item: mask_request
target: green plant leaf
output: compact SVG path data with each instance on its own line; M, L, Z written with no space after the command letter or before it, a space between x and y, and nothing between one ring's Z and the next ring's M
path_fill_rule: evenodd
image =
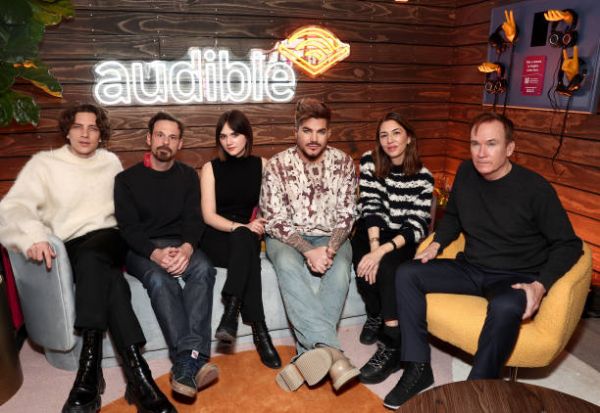
M29 123L35 126L39 123L40 110L32 97L18 93L14 92L12 98L13 116L16 122L20 124L25 124Z
M30 0L33 13L33 18L46 26L59 24L63 18L72 18L74 15L74 9L70 0L55 0L51 1L39 0Z
M28 64L22 65L17 68L17 76L18 76L31 81L36 86L52 96L58 97L62 97L62 88L60 84L49 71L49 69L45 64L38 60L29 62Z
M12 121L13 115L13 109L12 102L9 97L9 95L13 91L6 91L9 93L0 93L0 127L6 126Z
M0 0L0 17L3 23L10 25L26 24L31 18L33 14L32 8L29 1L17 0Z
M43 36L44 30L44 26L40 23L32 20L29 24L13 26L8 26L9 32L8 41L4 48L0 49L0 60L6 61L10 63L18 63L27 60L31 60L37 58L38 52L38 46Z
M4 62L0 62L0 92L4 92L13 85L15 79L17 74L17 70L12 66L14 65Z

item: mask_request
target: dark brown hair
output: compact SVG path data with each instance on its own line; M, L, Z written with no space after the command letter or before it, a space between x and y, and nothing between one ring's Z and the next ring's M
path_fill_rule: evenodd
M233 110L222 113L217 123L215 137L218 156L221 161L225 161L227 158L227 154L220 142L220 137L222 130L226 124L236 133L244 135L246 139L246 143L242 157L246 157L250 156L253 142L253 133L251 125L248 119L244 113L238 110Z
M310 118L325 119L328 127L331 119L331 110L325 103L313 98L303 98L296 103L295 116L295 129L297 130L303 122Z
M175 122L178 126L180 133L179 138L183 138L184 125L181 121L170 114L165 112L158 112L150 119L148 125L148 129L151 136L153 133L155 123L161 120L165 120Z
M66 109L61 114L59 120L59 127L61 132L66 139L75 119L76 114L81 112L94 114L96 117L96 125L99 129L100 133L100 138L105 143L108 141L111 135L111 126L106 112L103 108L90 104L80 104Z
M484 112L479 115L472 120L471 132L477 133L476 132L480 124L496 121L500 122L503 125L506 144L514 141L513 133L514 125L512 121L505 116L494 112Z
M382 179L388 176L390 172L392 164L390 157L385 152L381 144L379 136L381 125L386 121L392 120L398 123L405 130L407 135L410 140L405 149L404 160L402 166L402 170L405 175L413 175L419 172L422 167L422 163L418 154L417 147L417 141L414 129L402 116L395 112L389 112L379 122L377 127L375 136L376 146L373 156L375 165L375 174L378 178Z

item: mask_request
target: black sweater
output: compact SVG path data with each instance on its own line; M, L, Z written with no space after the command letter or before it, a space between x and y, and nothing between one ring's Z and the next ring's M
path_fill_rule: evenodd
M194 169L180 162L176 161L170 169L164 172L156 171L139 163L117 175L115 182L115 213L121 233L131 248L136 252L146 257L150 256L155 247L151 240L155 238L169 238L180 239L184 242L188 242L196 249L205 227L200 211L200 196L198 175Z
M464 256L469 263L489 268L536 274L547 291L558 278L572 267L582 253L582 242L575 234L565 211L551 185L542 177L534 172L515 164L507 175L497 180L487 181L478 174L472 162L468 160L461 165L456 176L444 217L439 224L434 239L442 245L440 251L463 232L466 238Z

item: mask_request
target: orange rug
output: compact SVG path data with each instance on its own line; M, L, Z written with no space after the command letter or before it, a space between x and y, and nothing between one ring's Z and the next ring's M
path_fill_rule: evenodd
M348 385L338 393L334 392L331 381L327 379L317 385L310 388L305 384L295 392L289 393L280 389L275 382L277 371L264 367L255 351L251 350L239 353L214 357L211 361L219 366L220 374L218 381L199 392L195 400L175 399L169 385L169 374L163 375L156 380L161 389L175 405L179 413L239 412L248 413L279 412L307 413L324 412L381 412L383 408L382 401L373 393L357 381ZM122 398L102 408L102 413L136 413L135 409ZM277 347L283 362L290 360L294 353L294 348L287 346Z

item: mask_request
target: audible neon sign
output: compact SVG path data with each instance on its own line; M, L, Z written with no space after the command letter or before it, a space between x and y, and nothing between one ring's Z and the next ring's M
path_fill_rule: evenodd
M96 82L93 90L96 101L103 105L128 105L132 104L149 105L172 103L179 104L208 103L220 102L227 103L258 102L288 102L293 99L296 87L296 75L289 61L281 61L277 53L266 55L264 51L252 48L248 61L231 61L228 49L201 48L189 48L186 60L172 61L161 61L157 60L149 62L137 61L128 62L118 61L103 61L94 67Z

